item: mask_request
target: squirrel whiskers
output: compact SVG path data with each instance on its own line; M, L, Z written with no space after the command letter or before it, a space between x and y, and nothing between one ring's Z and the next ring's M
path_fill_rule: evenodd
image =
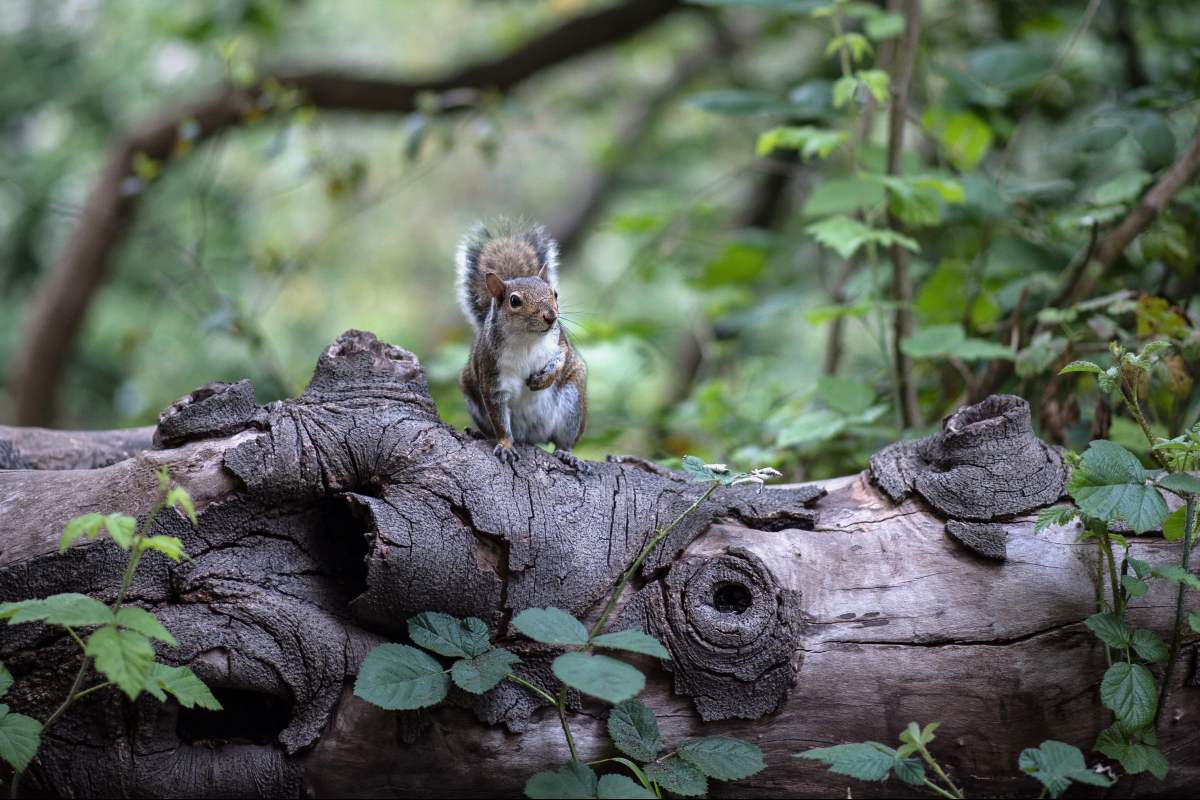
M570 452L586 428L586 365L572 346L559 319L557 283L558 245L541 226L521 226L505 222L495 234L482 224L475 225L463 238L456 253L456 272L459 303L476 333L470 357L460 374L460 384L476 427L498 441L493 453L505 463L520 458L514 444L555 443L555 455L567 465L586 471L590 469Z

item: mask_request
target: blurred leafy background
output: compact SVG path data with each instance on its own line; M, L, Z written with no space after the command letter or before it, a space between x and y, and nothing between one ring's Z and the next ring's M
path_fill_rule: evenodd
M927 431L956 406L989 391L1011 391L1029 399L1043 437L1074 447L1103 434L1144 452L1139 433L1089 377L1055 375L1071 358L1104 356L1109 341L1171 340L1148 402L1159 435L1175 435L1198 416L1200 193L1193 176L1101 271L1096 248L1195 146L1200 102L1200 16L1189 0L1021 1L925 0L898 170L886 175L892 74L905 25L898 3L706 0L673 8L659 21L576 59L548 67L505 94L482 89L452 111L437 93L419 96L415 110L367 115L317 108L279 83L265 87L273 103L211 140L196 143L185 119L169 159L133 156L123 190L143 199L72 348L49 422L61 427L98 428L151 424L161 408L205 381L250 377L262 403L300 391L322 347L347 328L366 329L419 355L444 419L461 427L468 420L454 380L469 348L469 330L452 299L452 252L470 222L505 215L542 221L564 236L563 313L589 365L592 418L581 453L630 452L661 459L686 453L780 467L799 480L850 472L886 441ZM0 366L16 361L32 301L75 229L111 142L137 122L223 85L255 87L279 65L338 69L405 80L443 73L520 48L535 36L618 3L583 0L211 0L0 0ZM897 309L911 312L914 330L902 343L918 405L906 419L893 341ZM893 245L910 255L911 305L894 288ZM12 369L4 369L0 418L14 422Z

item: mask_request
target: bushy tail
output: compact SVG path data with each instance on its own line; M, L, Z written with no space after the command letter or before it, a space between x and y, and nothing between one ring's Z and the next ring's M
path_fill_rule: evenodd
M503 221L493 226L495 233L482 223L475 224L463 237L456 252L456 273L459 304L474 328L479 329L489 313L492 298L487 289L484 277L488 272L494 273L503 280L519 277L532 277L541 273L551 286L557 288L558 245L542 226Z

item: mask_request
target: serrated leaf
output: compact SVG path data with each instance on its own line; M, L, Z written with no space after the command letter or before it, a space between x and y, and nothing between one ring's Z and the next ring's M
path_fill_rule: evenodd
M1131 557L1127 559L1128 564L1132 567L1136 576L1142 579L1149 577L1152 573L1152 566L1146 561Z
M833 375L823 375L817 379L816 394L833 410L849 416L861 414L872 406L875 396L875 390L869 385L860 381Z
M1023 751L1019 758L1019 765L1022 770L1039 780L1051 796L1056 798L1069 787L1073 781L1096 786L1106 787L1111 785L1113 781L1103 774L1088 770L1080 749L1065 743L1053 740L1047 740L1038 748L1029 748Z
M409 634L414 644L441 655L449 657L470 659L488 652L491 647L487 625L480 619L473 617L461 620L447 614L436 612L424 612L409 618L407 625Z
M967 361L990 359L1001 359L1012 360L1014 356L1008 347L981 339L966 336L961 324L947 324L923 327L910 336L902 340L901 349L912 358L957 358Z
M139 550L144 552L152 550L166 556L175 562L179 562L186 554L183 543L178 537L163 535L154 535L143 539L138 543Z
M139 632L149 638L158 640L173 646L177 645L176 639L153 614L141 608L133 606L125 606L118 610L115 617L115 622L118 626Z
M1162 529L1164 539L1169 542L1180 540L1184 537L1186 522L1186 506L1182 506L1170 514L1163 520Z
M904 17L900 14L890 13L880 13L867 18L864 24L864 30L869 37L877 41L897 36L904 31L905 25Z
M756 145L756 154L761 157L769 155L777 150L794 150L799 151L803 160L807 161L813 158L827 158L846 138L846 132L827 130L813 126L784 126L767 130L759 136Z
M104 525L104 516L94 512L75 517L66 524L60 538L59 551L63 552L78 539L86 534L92 539L96 538L99 530Z
M656 796L626 776L614 773L602 775L599 780L597 790L597 797L606 799L611 798L615 800L619 798L638 799L649 798L653 800Z
M85 655L92 657L97 670L124 692L131 699L136 699L145 686L155 654L150 640L143 634L133 630L119 629L111 625L106 625L95 630L88 638L85 648Z
M924 784L925 778L924 766L919 759L902 757L898 755L893 765L893 771L898 778L905 783L912 786L920 786Z
M553 771L544 771L536 774L527 781L524 789L526 797L536 800L542 799L553 800L560 798L568 799L597 797L598 780L593 770L581 762L572 761L565 766Z
M1113 711L1119 721L1131 727L1140 727L1149 724L1153 719L1157 704L1157 687L1153 675L1143 665L1124 662L1115 662L1106 672L1101 684L1101 698L1103 705Z
M1094 440L1083 454L1079 466L1074 469L1067 490L1085 515L1109 522L1119 520L1127 522L1138 533L1159 529L1167 514L1166 504L1157 488L1147 483L1147 474L1136 456L1121 446L1107 440Z
M132 543L138 525L134 518L123 514L108 514L104 519L104 527L110 538L124 550L128 550Z
M827 765L832 772L867 781L881 781L887 778L896 763L897 757L895 751L879 742L866 742L842 744L824 748L816 748L795 755L799 758L817 760Z
M588 641L588 632L585 626L571 614L561 609L551 607L526 609L517 614L512 621L513 627L528 638L545 644L585 646Z
M688 762L678 757L672 757L661 762L648 765L646 773L662 787L673 794L683 797L702 797L707 794L708 784L706 776Z
M775 444L779 447L790 447L815 444L833 439L846 429L848 422L847 418L839 412L826 409L820 409L795 416L778 433Z
M615 704L633 697L645 687L645 677L641 672L629 664L606 656L576 651L566 653L557 657L552 664L552 670L555 676L566 685L581 692Z
M610 712L607 724L608 733L616 747L631 758L644 762L654 761L662 747L661 735L653 712L640 702L630 699L617 704Z
M1115 723L1102 731L1093 749L1119 762L1122 768L1127 774L1134 775L1148 771L1160 780L1166 777L1169 765L1164 755L1152 744L1148 743L1151 739L1144 741L1136 741L1147 737L1126 732L1121 723Z
M7 620L10 625L38 621L43 621L49 624L77 627L108 624L113 618L111 610L102 603L89 596L77 593L64 593L41 599L24 600L0 605L0 619Z
M3 662L0 662L0 696L2 696L8 692L14 682L11 673Z
M35 756L40 745L41 723L34 719L22 714L11 712L7 705L0 703L0 757L17 772L24 771Z
M165 701L167 693L174 696L181 706L188 709L196 707L219 712L223 708L207 685L188 668L168 665L155 661L150 668L145 686L146 691L161 701Z
M849 258L861 247L868 244L875 244L881 247L889 247L896 244L913 252L919 252L920 248L917 242L911 238L885 228L873 228L859 221L844 215L833 215L810 225L804 230L821 244L834 250L843 258Z
M168 493L165 502L168 507L176 508L183 512L184 514L194 527L198 526L198 521L193 500L189 492L181 486L176 485Z
M731 737L715 736L687 742L681 745L678 750L679 756L689 762L708 777L724 781L739 780L754 774L765 768L761 751L757 746L745 741Z
M1079 373L1102 374L1104 371L1097 365L1091 362L1077 360L1069 363L1060 370L1059 374Z
M1149 587L1145 581L1130 575L1126 575L1121 578L1121 585L1131 597L1143 597L1147 592Z
M658 640L642 631L634 629L602 634L593 639L593 644L600 647L620 650L652 656L662 659L670 660L671 654Z
M711 470L701 458L690 455L685 455L681 461L684 470L696 480L701 481L712 481L717 479L716 474Z
M1163 578L1177 585L1181 584L1200 592L1200 578L1179 565L1166 565L1153 568L1153 574L1154 576Z
M1077 510L1069 506L1055 506L1041 509L1038 514L1034 529L1035 533L1039 533L1051 526L1063 526L1068 524L1078 516Z
M386 710L412 710L435 705L446 697L451 680L438 662L425 652L409 646L390 643L377 646L366 657L356 680L354 690L355 695Z
M1134 630L1131 640L1131 645L1134 650L1143 660L1153 663L1165 663L1168 658L1168 648L1161 638L1151 631L1144 629Z
M1191 474L1179 472L1181 473L1172 473L1162 477L1157 482L1159 486L1175 492L1182 495L1200 495L1200 477Z
M1110 647L1124 650L1128 646L1132 635L1130 630L1122 618L1112 613L1097 613L1088 617L1085 622L1088 628L1099 638Z
M502 648L496 648L473 658L456 661L452 666L451 675L454 683L466 691L476 694L482 694L492 689L504 679L520 661L519 657L513 653Z

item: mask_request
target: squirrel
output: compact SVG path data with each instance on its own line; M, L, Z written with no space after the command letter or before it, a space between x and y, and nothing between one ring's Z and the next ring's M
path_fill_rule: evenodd
M498 441L492 453L506 464L521 458L514 445L553 442L557 459L579 471L590 472L590 467L570 452L584 433L587 418L586 365L572 345L559 319L557 282L558 246L542 227L502 223L495 236L484 224L476 224L462 239L455 256L459 304L475 332L471 354L458 379L477 429Z

